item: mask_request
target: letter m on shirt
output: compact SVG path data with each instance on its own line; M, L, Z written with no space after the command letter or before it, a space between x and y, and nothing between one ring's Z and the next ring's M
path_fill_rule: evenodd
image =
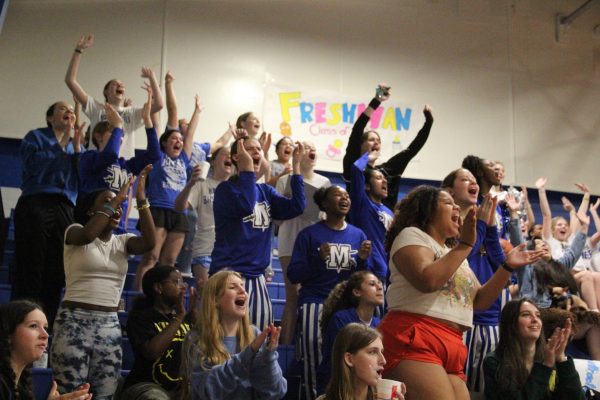
M336 269L338 273L343 269L350 270L355 264L355 260L352 259L352 255L356 254L358 252L352 249L351 245L347 244L330 244L330 254L327 263L327 269Z

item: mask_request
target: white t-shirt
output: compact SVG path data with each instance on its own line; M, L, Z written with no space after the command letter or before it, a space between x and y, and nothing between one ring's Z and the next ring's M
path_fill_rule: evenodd
M429 316L453 322L465 327L472 327L474 298L480 285L476 277L470 268L466 259L461 264L457 270L442 288L434 292L424 293L414 287L398 270L393 262L392 257L398 250L404 247L413 245L426 247L432 249L435 255L435 260L439 259L451 250L447 247L439 245L430 235L415 227L407 227L401 231L394 241L390 253L389 269L391 274L390 281L386 296L389 310L402 311Z
M105 242L97 238L89 244L83 246L71 245L66 244L66 237L68 230L75 226L83 227L79 224L71 224L65 231L64 259L65 277L66 284L64 300L80 302L109 307L114 307L118 306L128 268L126 245L128 239L136 235L132 234L112 235L109 241Z
M591 246L591 240L589 236L586 240L585 244L580 257L573 268L575 270L594 270L592 267L592 261L594 257L598 252L598 244L594 250ZM575 235L572 235L568 244L572 244L572 240ZM596 255L596 263L598 257Z
M123 141L120 148L120 156L129 159L135 155L135 131L144 125L143 120L142 108L126 107L120 107L117 111L123 119L124 123L123 130L124 134ZM104 104L99 102L92 97L88 95L88 101L83 111L90 120L90 128L93 129L98 122L107 120L104 108ZM89 149L95 149L95 146L90 139Z
M197 182L192 189L188 201L198 213L197 224L197 230L192 243L192 257L206 256L210 256L214 247L215 235L215 225L213 209L214 195L215 189L221 182L209 177L206 180Z
M314 194L319 188L332 186L330 180L326 177L318 174L314 174L311 180L304 179L304 185L306 201L306 206L304 212L299 216L292 219L281 221L278 233L278 252L280 257L291 257L295 241L298 234L304 228L317 222L321 219L321 213L313 199ZM284 196L291 197L291 188L289 184L289 173L278 179L276 186L276 190Z

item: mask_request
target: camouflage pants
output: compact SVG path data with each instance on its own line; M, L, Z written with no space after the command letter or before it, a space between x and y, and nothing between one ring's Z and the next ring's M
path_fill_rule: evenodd
M61 393L73 391L82 384L88 382L95 399L111 399L116 389L121 371L122 350L121 345L121 331L117 314L113 312L102 312L60 307L54 325L54 333L51 349L50 362L54 378L57 382Z

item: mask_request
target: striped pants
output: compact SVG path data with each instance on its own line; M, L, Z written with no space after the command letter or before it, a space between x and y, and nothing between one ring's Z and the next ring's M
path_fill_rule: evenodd
M258 278L245 277L245 289L249 297L249 313L250 323L258 328L262 331L266 327L273 322L273 315L271 299L270 299L264 275L260 275Z
M317 386L316 379L316 371L322 359L321 348L321 344L322 340L320 327L319 325L323 307L322 303L306 303L299 306L299 320L300 342L304 366L304 381L307 400L314 400L316 397L316 390Z
M470 391L483 393L484 389L484 379L483 362L486 355L495 349L498 343L499 335L499 326L474 325L472 329L466 332L464 338L468 353L465 369L465 373L467 376L467 386Z

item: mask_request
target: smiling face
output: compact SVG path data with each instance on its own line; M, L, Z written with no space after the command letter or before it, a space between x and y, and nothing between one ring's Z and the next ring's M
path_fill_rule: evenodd
M261 126L260 121L257 116L252 113L250 113L245 120L240 123L241 127L245 129L250 137L254 137L258 135L260 131Z
M501 180L499 178L497 173L494 169L495 165L493 161L489 160L483 160L483 180L489 184L490 185L499 185L501 184Z
M560 217L556 217L552 222L552 236L556 239L560 241L566 241L568 237L569 229L568 223L564 218Z
M75 115L72 106L65 102L61 101L53 104L53 109L51 115L47 115L47 123L55 130L62 131L70 129L74 126L75 122Z
M383 346L381 338L378 337L367 346L359 350L355 353L345 353L344 358L347 365L351 368L354 373L354 377L356 380L355 385L359 385L376 386L381 377L382 372L386 361L383 355Z
M20 364L27 365L34 361L39 359L43 354L48 344L48 339L49 335L46 331L48 324L46 317L42 311L38 309L34 309L26 315L25 319L17 326L13 334L9 338L10 352L12 360Z
M493 168L500 182L501 182L504 180L505 176L505 170L503 164L499 162L496 162Z
M351 203L349 195L347 191L339 186L335 186L328 190L327 197L323 203L323 207L328 215L345 216L347 215L350 209Z
M469 171L465 169L459 169L455 177L452 188L448 188L448 191L452 196L455 202L462 208L468 208L475 204L476 204L479 191L479 187L473 174Z
M294 145L291 139L286 137L280 140L276 146L276 152L278 159L280 163L286 164L290 161L294 149Z
M248 294L246 293L243 280L234 275L230 275L227 279L222 295L218 302L217 306L219 309L221 314L221 318L226 319L231 319L235 320L244 317L247 311Z
M517 326L519 338L523 342L536 342L540 335L542 330L542 321L540 317L540 312L536 306L526 301L521 304Z
M103 92L106 102L112 105L120 105L123 101L125 97L125 86L123 82L117 79L113 79L106 84Z
M436 232L436 236L446 239L456 237L459 233L461 224L460 219L460 207L456 205L451 195L443 190L439 192L438 201L436 211L428 230Z
M317 157L316 148L314 143L306 141L307 142L303 142L305 152L300 161L300 165L303 170L312 169L316 166Z
M387 197L388 193L388 183L386 178L384 174L378 170L372 170L368 182L365 189L371 199L377 203L381 203Z
M364 303L373 306L378 306L383 304L384 302L383 286L380 280L374 275L370 273L366 273L364 277L359 288L353 290L353 295L359 298L359 303Z
M361 144L360 154L364 154L366 152L375 151L379 151L381 147L381 140L378 134L373 131L369 131L366 135L366 137Z
M213 178L220 180L227 180L233 173L233 164L231 160L230 153L228 149L224 147L218 150L217 154L213 156L211 160L211 164L214 170Z
M91 216L97 211L107 212L104 208L105 205L110 203L113 198L116 197L115 193L109 190L105 190L99 194L96 198L92 207L87 214ZM122 214L122 209L120 206L116 209L116 213L110 218L110 222L109 227L111 230L117 228L119 224Z
M180 156L183 149L184 142L183 141L183 137L180 132L174 130L169 133L167 138L162 137L161 144L163 150L169 157L173 158L177 158Z

